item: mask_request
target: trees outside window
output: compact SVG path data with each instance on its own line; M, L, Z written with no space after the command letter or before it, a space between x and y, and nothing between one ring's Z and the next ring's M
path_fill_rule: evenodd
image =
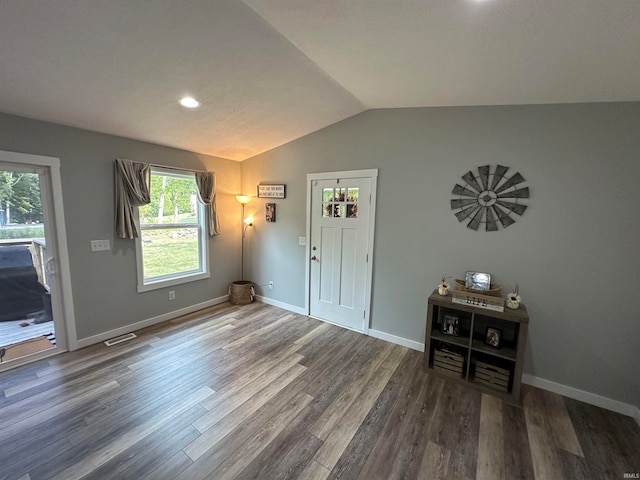
M43 219L40 193L39 178L37 174L16 172L4 170L0 170L0 211L3 212L0 216L0 225L13 224L21 224L42 223Z
M138 263L138 292L209 277L208 266L208 256L203 206L198 200L194 174L171 171L153 167L151 172L150 185L150 204L138 208L141 232L141 236L137 241Z

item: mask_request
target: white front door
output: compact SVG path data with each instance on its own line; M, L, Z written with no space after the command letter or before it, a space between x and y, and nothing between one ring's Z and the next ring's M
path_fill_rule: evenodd
M310 205L309 284L309 315L360 331L367 331L368 325L373 234L373 213L372 192L375 186L377 171L341 172L310 175L311 200Z

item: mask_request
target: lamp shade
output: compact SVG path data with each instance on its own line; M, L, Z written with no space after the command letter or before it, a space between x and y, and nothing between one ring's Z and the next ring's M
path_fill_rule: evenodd
M242 195L238 195L237 194L236 199L240 204L245 205L249 203L251 197Z

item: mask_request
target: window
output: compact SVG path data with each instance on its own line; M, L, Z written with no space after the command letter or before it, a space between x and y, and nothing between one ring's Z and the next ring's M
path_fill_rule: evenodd
M358 218L358 204L359 188L323 188L323 217L348 218Z
M206 240L204 207L198 199L194 173L180 172L152 167L150 189L151 203L138 208L141 234L136 243L138 271L138 292L146 291L201 279L209 277L208 264L208 244Z

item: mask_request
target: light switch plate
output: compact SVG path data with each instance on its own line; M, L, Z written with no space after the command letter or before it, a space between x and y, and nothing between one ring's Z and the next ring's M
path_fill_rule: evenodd
M305 246L306 244L306 237L299 237L299 245L301 246Z
M104 240L91 240L90 245L91 243L91 251L95 252L96 251L105 251L110 250L110 241L106 239Z

